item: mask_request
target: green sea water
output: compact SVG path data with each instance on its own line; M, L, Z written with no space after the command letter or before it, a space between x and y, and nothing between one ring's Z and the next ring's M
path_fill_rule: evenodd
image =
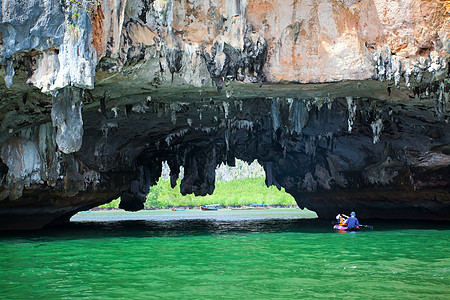
M351 233L337 233L332 230L330 221L307 219L312 214L295 209L273 209L260 211L226 211L212 212L190 211L183 212L159 211L128 214L121 212L97 212L77 214L69 226L34 232L4 233L0 235L0 299L332 299L337 298L362 299L450 299L450 225L446 223L372 223L374 230Z

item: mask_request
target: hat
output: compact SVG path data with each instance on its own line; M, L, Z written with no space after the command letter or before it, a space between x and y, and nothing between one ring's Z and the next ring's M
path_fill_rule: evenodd
M351 212L351 217L355 217L356 215L356 213L355 212Z

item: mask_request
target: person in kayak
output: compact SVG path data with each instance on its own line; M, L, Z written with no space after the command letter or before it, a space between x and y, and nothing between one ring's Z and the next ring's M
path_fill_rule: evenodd
M351 216L345 221L345 225L347 226L347 230L355 228L358 228L359 230L359 224L360 226L358 219L356 218L356 214L355 212L351 212Z
M338 225L343 226L345 226L346 219L350 218L347 215L343 214L339 214L336 216L336 220L338 223Z

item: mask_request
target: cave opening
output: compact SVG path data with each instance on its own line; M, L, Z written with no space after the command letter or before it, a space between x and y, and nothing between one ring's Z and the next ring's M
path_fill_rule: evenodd
M198 196L191 194L182 195L180 191L180 186L184 176L184 169L181 165L177 171L178 178L175 182L171 182L171 174L176 173L172 171L166 160L161 163L161 175L154 185L150 187L144 205L144 210L161 209L185 209L200 208L200 205L205 205L218 204L223 208L235 208L250 209L252 205L262 204L274 207L297 207L295 200L291 195L287 194L283 188L278 189L274 186L267 187L265 180L265 172L263 167L255 160L250 164L242 160L236 159L233 167L222 162L215 170L215 189L212 195ZM101 205L96 209L118 209L120 204L120 197L106 204Z
M172 171L167 161L161 162L161 175L150 188L142 208L138 212L121 209L121 197L110 202L88 210L77 213L70 220L75 222L84 221L124 221L142 220L149 221L194 220L201 219L220 220L228 222L261 219L317 219L317 213L305 209L299 209L294 198L282 188L266 185L265 170L256 159L250 163L236 158L232 167L223 162L215 168L215 187L213 193L202 196L191 194L183 195L180 191L181 181L183 180L185 171L182 165L176 170ZM175 172L179 175L173 187L171 177Z

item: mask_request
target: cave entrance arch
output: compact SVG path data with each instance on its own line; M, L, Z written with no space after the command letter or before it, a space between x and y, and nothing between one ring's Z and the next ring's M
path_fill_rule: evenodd
M339 212L357 211L361 218L422 218L447 219L438 207L443 203L448 206L448 189L439 187L439 178L448 173L448 164L436 162L440 156L439 150L430 151L430 138L434 140L433 144L442 145L450 141L450 134L432 112L425 118L416 118L416 106L361 97L321 97L310 98L262 98L193 100L184 102L171 102L148 100L130 107L124 118L116 117L120 123L108 133L108 147L114 146L127 156L127 160L138 172L138 176L122 194L123 209L132 210L141 209L149 187L155 184L161 173L161 163L166 160L171 169L170 178L173 187L179 177L180 166L184 167L185 173L180 185L181 194L207 195L213 193L215 185L215 168L223 163L234 167L236 157L249 163L256 159L264 168L267 186L284 187L287 193L292 195L300 208L307 208L316 212L319 218L332 219ZM120 128L133 137L124 139ZM105 140L104 133L99 133L96 139ZM425 208L421 207L416 203L425 203Z
M145 208L197 208L201 205L219 204L223 208L250 208L249 205L260 204L265 204L273 206L296 206L296 203L292 196L286 193L282 187L279 191L275 186L267 187L264 182L265 178L265 173L263 168L256 160L249 164L243 161L236 159L235 167L231 167L223 163L215 169L215 187L213 195L197 196L193 194L188 194L183 196L180 192L180 186L181 182L184 177L184 168L180 166L180 174L175 186L171 187L170 176L171 170L167 163L163 161L161 176L157 184L151 187L145 203L144 204Z

